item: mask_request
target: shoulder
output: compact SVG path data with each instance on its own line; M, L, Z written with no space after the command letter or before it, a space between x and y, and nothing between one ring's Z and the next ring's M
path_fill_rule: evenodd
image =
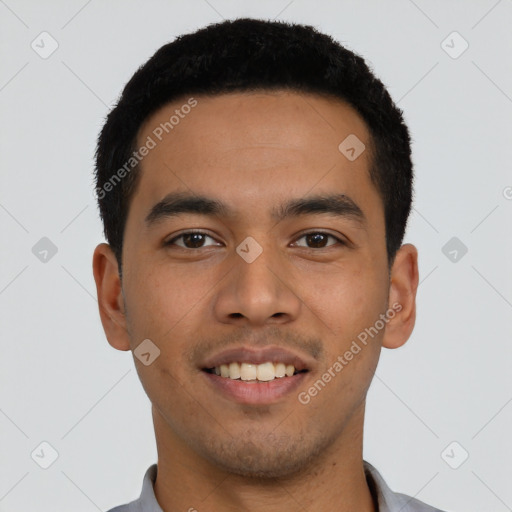
M107 511L108 512L141 512L146 509L142 509L142 505L140 499L131 502L123 505L117 506Z
M399 493L394 493L398 506L400 507L396 509L402 512L444 512L437 508L431 506L423 502L409 496Z
M141 494L139 498L129 503L115 507L106 512L162 512L162 511L157 502L154 493L153 486L156 479L157 469L157 465L155 464L148 468L144 476Z
M444 512L425 503L417 499L391 490L378 470L369 463L364 460L364 469L369 488L378 504L380 511L385 512Z

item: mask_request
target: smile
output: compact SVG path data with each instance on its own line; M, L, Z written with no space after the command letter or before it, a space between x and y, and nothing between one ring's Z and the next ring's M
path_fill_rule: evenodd
M300 372L296 370L294 365L281 362L274 363L270 361L260 364L232 362L228 364L223 364L204 370L210 373L225 378L250 382L266 382L271 381L277 378L282 378L291 377Z
M275 345L271 346L259 347L245 345L231 348L218 353L206 356L198 362L198 368L206 379L209 392L235 403L255 406L275 404L291 398L298 389L304 386L304 382L314 373L315 360L306 354Z

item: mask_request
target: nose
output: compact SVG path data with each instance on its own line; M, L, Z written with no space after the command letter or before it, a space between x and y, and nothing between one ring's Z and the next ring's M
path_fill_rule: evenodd
M302 303L293 286L292 270L284 257L278 254L269 247L265 247L259 255L253 260L241 256L237 253L233 254L232 261L233 267L221 284L215 299L214 309L217 320L223 323L235 323L255 327L270 324L279 324L291 322L299 316Z

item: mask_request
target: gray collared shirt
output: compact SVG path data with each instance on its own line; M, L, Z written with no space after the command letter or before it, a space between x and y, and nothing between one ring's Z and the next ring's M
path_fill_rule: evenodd
M373 495L377 498L378 504L378 512L443 512L438 509L425 504L417 499L398 493L393 492L387 485L383 478L377 470L370 463L363 461L366 476L368 484ZM156 499L153 488L157 472L157 465L155 464L149 467L144 477L142 491L140 497L131 503L113 508L109 512L163 512Z

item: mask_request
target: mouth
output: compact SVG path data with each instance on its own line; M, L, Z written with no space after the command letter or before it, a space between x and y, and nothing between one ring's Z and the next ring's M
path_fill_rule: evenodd
M242 404L269 404L281 401L295 390L306 377L313 367L312 363L298 355L277 347L267 347L259 350L251 348L243 348L226 351L204 362L200 368L207 379L214 392L219 393L226 399Z
M241 363L234 361L229 363L209 368L204 368L203 371L223 378L247 382L269 382L275 379L286 378L292 377L300 373L306 373L308 369L297 370L293 364L286 364L282 362L275 363L268 361L261 364L255 364L247 362Z

